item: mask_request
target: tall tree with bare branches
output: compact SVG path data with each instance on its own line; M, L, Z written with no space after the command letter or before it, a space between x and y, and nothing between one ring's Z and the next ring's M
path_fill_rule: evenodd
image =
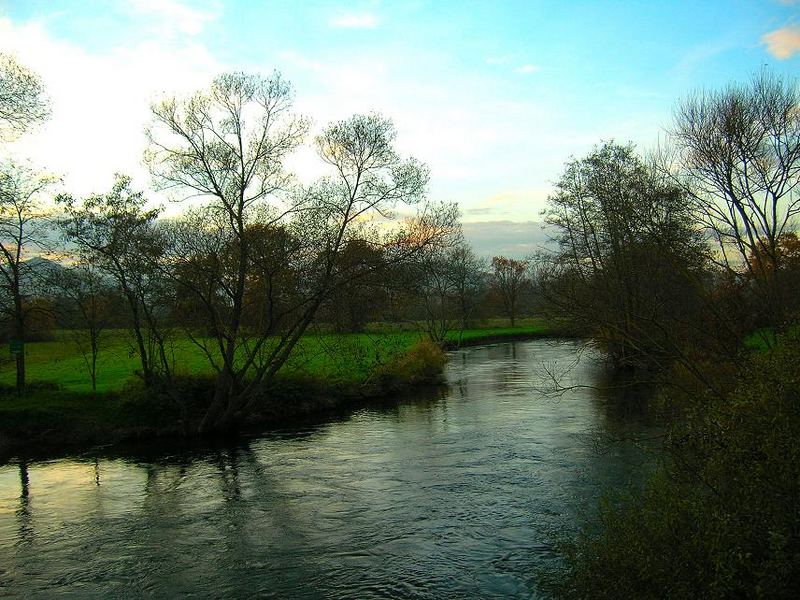
M54 178L19 163L8 161L0 165L0 286L3 292L0 302L0 311L11 324L12 348L16 362L16 386L19 394L25 389L25 350L26 324L34 307L28 300L33 291L34 278L33 265L28 259L44 249L46 241L42 227L44 214L41 204L41 194L55 182Z
M781 320L780 286L781 262L780 241L783 235L795 229L800 206L800 87L795 79L785 79L764 70L744 84L731 84L726 89L698 92L685 99L676 110L670 136L674 150L665 164L666 170L684 188L703 224L718 244L720 263L729 271L747 270L760 287L767 301L771 320Z
M157 185L190 196L200 196L208 202L168 228L171 243L167 271L183 291L183 301L197 307L193 338L217 372L212 403L199 426L200 430L229 427L254 409L314 318L318 308L338 287L368 271L368 267L340 259L345 248L356 240L381 245L388 260L399 260L440 236L446 224L441 211L425 211L407 227L376 229L374 218L388 219L396 202L418 203L424 193L428 173L418 162L402 160L393 149L395 133L391 122L374 115L357 117L328 126L316 140L317 152L333 173L306 189L293 185L292 176L284 168L284 160L302 141L309 123L291 112L292 91L278 74L268 78L231 72L217 77L209 88L186 99L168 98L154 105L146 158Z
M13 56L0 52L0 138L13 138L27 130L32 124L43 120L49 116L49 103L41 79L34 73L19 63Z

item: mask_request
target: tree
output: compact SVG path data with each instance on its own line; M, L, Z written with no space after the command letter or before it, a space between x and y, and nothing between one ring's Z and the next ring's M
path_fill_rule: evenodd
M456 309L459 321L459 326L462 331L468 328L486 292L487 284L486 278L487 262L476 255L471 247L465 240L461 239L458 243L455 243L449 251L449 261L451 268L451 276L454 282Z
M82 260L103 275L113 280L124 298L129 312L134 350L140 359L142 380L148 387L162 379L170 380L171 366L166 345L168 333L164 323L166 291L159 270L159 263L164 252L163 243L155 224L159 211L155 209L145 210L146 200L143 193L132 189L130 177L117 174L112 188L108 193L89 196L79 203L69 195L60 195L56 200L65 207L66 217L61 224L67 240L76 246Z
M453 230L447 245L431 247L421 254L411 272L409 285L415 289L427 332L431 340L443 344L449 331L457 327L461 332L465 329L478 304L483 291L482 263L474 254L463 238L460 228Z
M395 202L418 203L424 192L428 174L418 162L402 160L393 149L395 133L390 122L375 115L355 117L329 126L316 140L319 157L330 166L333 174L308 188L291 188L292 176L283 169L284 158L300 144L309 124L291 113L292 95L289 85L276 74L269 78L233 73L216 77L209 89L184 100L168 98L154 105L146 158L157 185L208 199L206 205L175 225L171 233L169 273L198 308L210 341L193 336L217 371L213 399L199 426L200 431L231 426L255 408L325 300L347 283L372 271L370 267L341 260L342 252L357 240L381 249L388 262L400 260L437 238L448 223L436 218L444 213L429 210L405 227L383 232L372 226L375 216L388 217ZM262 314L259 324L250 320L255 312Z
M778 276L781 272L780 238L795 226L794 219L800 212L800 89L794 79L785 80L765 70L745 84L732 84L723 90L698 92L685 99L676 110L670 137L675 151L665 166L665 171L682 187L706 229L718 245L720 263L731 272L746 269L763 292L772 322L782 319Z
M90 376L92 392L96 393L97 385L98 361L103 333L112 321L115 305L111 284L105 273L89 262L83 262L70 267L54 270L51 282L58 290L57 304L62 320L80 352Z
M492 284L500 299L505 313L509 318L512 326L514 326L518 311L520 298L527 279L528 262L509 258L502 256L497 256L492 258Z
M18 63L14 57L0 52L0 137L14 137L28 129L35 122L44 120L49 114L49 103L44 91L44 87L39 77Z
M340 254L340 269L360 269L368 272L338 287L330 296L322 306L319 315L320 320L331 323L338 332L362 332L368 322L381 319L382 313L387 307L392 290L398 282L399 273L389 268L386 264L382 247L356 239L346 244Z
M662 179L636 155L633 147L606 142L584 158L569 161L543 214L546 223L554 228L559 249L548 261L539 262L541 291L552 305L575 321L579 328L595 337L619 366L652 366L663 354L672 352L677 337L693 329L691 319L696 313L698 289L701 285L705 256L704 240L693 225L692 214L682 190Z
M11 321L16 359L16 385L18 394L23 392L25 384L25 361L24 346L26 321L31 312L31 306L26 306L24 284L29 274L22 257L43 242L36 229L37 220L41 217L37 196L53 182L52 178L16 163L7 161L0 168L0 247L2 258L0 269L6 294L2 310ZM45 119L49 113L48 102L40 79L8 54L0 53L0 139L15 138L35 122Z
M37 305L29 301L33 291L35 275L31 262L27 260L30 255L45 248L45 237L41 226L45 215L40 205L40 195L55 182L52 177L15 162L8 161L0 166L0 279L3 293L0 302L0 310L10 322L12 334L12 351L15 355L17 392L21 394L25 387L25 353L26 325L31 314Z

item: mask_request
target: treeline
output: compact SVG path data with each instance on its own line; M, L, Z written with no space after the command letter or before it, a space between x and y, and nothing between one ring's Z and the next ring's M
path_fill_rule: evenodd
M695 94L680 102L661 150L644 159L631 147L606 142L583 158L569 161L548 202L544 218L557 234L558 250L538 257L536 287L554 314L571 316L608 354L617 368L640 374L659 385L659 398L670 418L659 467L644 490L609 498L599 517L565 552L565 567L549 573L552 593L568 598L791 598L800 590L800 383L800 245L796 232L800 200L800 91L796 82L762 71L745 84Z
M0 166L0 274L3 280L0 307L15 363L17 393L26 390L24 342L44 336L48 328L65 329L83 354L94 390L104 330L127 328L144 386L170 398L177 369L171 347L176 338L192 340L214 374L213 397L198 426L199 432L232 427L256 409L303 335L312 327L336 331L361 331L369 321L421 323L433 341L443 342L448 332L500 311L512 321L530 305L531 287L527 262L497 257L489 264L475 256L462 236L457 206L427 201L428 168L414 159L401 157L394 148L396 132L390 121L376 114L360 115L326 126L311 142L330 175L304 186L285 167L286 159L308 137L310 122L292 111L292 88L277 74L268 78L232 72L215 78L210 87L185 98L169 97L155 103L147 130L148 147L144 157L156 187L182 199L196 198L177 216L165 217L125 175L117 175L111 191L79 199L60 191L52 177L11 159ZM17 136L47 116L47 101L39 79L5 55L0 64L0 123L6 136Z

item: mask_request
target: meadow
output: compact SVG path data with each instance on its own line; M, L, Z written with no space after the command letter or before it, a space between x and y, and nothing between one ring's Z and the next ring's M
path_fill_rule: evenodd
M296 378L310 376L333 384L362 382L368 379L377 367L397 360L426 335L418 330L393 330L385 326L373 326L369 332L340 334L326 333L309 334L303 337L282 371L283 376ZM75 332L60 330L53 334L54 340L28 343L25 348L27 380L34 387L44 385L71 392L91 393L91 382L88 368ZM102 334L97 369L97 390L99 394L118 392L137 378L136 372L140 365L129 334L123 330L107 330ZM516 327L505 327L494 321L485 322L484 327L448 333L448 345L466 345L487 340L542 335L549 331L545 321L528 318ZM175 374L179 376L199 376L213 374L213 369L200 349L186 337L175 335L168 345ZM5 352L0 365L0 387L7 389L14 387L15 375L14 357Z
M175 391L184 401L183 409L161 395L147 393L136 373L140 363L126 330L109 330L103 333L98 360L97 391L92 393L90 375L74 331L56 331L52 340L26 344L27 389L20 397L14 389L15 368L12 354L6 354L0 362L0 462L21 452L51 454L134 438L186 435L188 424L202 412L214 371L202 351L186 337L175 336L169 345L175 376ZM342 334L316 332L303 337L280 374L256 423L271 424L303 417L354 402L362 402L391 394L430 378L431 373L440 373L445 356L426 341L427 337L422 331L376 325L369 332ZM515 327L504 326L499 320L483 322L482 327L449 334L446 346L451 347L555 334L553 329L540 319L527 319Z

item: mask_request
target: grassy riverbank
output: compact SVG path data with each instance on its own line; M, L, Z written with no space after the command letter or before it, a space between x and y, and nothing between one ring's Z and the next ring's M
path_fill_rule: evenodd
M12 389L14 378L13 363L7 358L0 367L0 460L16 453L31 453L43 449L80 448L99 443L110 443L125 439L185 434L206 405L212 388L212 372L200 350L186 339L175 339L171 344L178 393L169 397L145 391L136 375L137 360L123 331L108 332L101 348L96 393L92 392L88 369L70 332L60 332L56 340L28 344L26 348L29 388L21 398ZM416 331L384 331L349 334L315 334L304 337L265 399L259 412L253 415L249 425L263 427L350 404L391 395L415 385L434 383L440 375L444 362L443 355L424 342L424 336ZM452 333L448 339L448 347L552 335L554 330L541 321L529 319L516 327L488 327ZM180 405L173 400L176 395L182 399Z

